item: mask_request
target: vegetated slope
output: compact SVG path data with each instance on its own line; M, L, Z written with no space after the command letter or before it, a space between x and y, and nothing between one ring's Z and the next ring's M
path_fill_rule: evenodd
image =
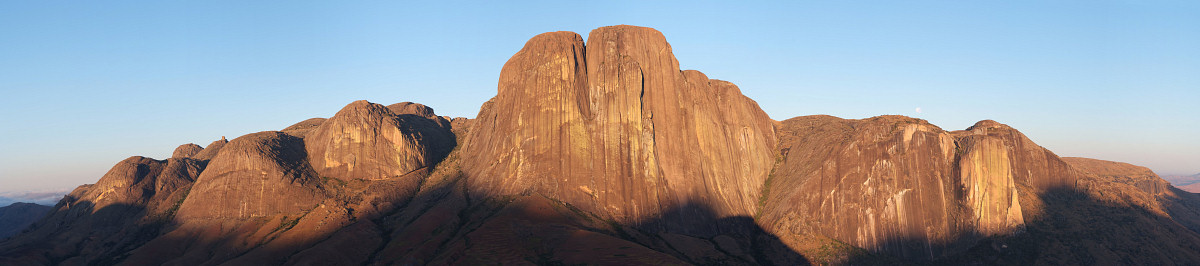
M710 79L698 71L681 70L662 34L648 27L614 26L592 30L586 43L574 32L554 32L535 36L502 68L496 96L483 105L476 119L440 117L428 106L407 102L385 106L364 101L352 102L332 117L308 119L286 128L215 141L207 147L183 145L166 161L133 156L118 164L95 184L80 186L26 233L0 243L0 264L242 265L558 264L674 265L678 264L791 265L814 263L1088 264L1117 263L1185 264L1200 261L1195 201L1160 184L1136 168L1061 159L1009 126L985 119L964 131L946 131L919 119L891 115L858 120L813 115L774 122L732 83Z
M21 232L31 224L42 218L52 207L31 203L18 202L0 208L0 240L4 239Z

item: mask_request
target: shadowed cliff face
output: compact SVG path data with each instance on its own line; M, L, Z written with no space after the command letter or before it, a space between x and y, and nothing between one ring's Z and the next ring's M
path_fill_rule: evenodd
M691 201L710 206L717 217L754 214L755 202L770 165L775 140L772 122L753 101L741 95L737 87L727 82L709 79L697 71L681 71L661 33L649 28L626 26L614 26L593 30L586 45L578 34L567 32L546 33L533 38L503 67L497 95L482 108L468 144L464 148L464 170L469 177L467 184L470 189L497 194L540 194L567 202L586 211L606 214L621 222L630 223L646 217L657 216ZM673 229L707 231L704 224ZM687 221L689 215L683 213L679 222Z

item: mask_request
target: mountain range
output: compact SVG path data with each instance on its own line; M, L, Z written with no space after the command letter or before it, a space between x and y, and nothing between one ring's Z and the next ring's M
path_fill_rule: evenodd
M439 117L431 107L409 102L385 105L356 100L328 118L313 118L282 129L215 141L206 146L182 144L165 160L133 156L118 163L95 183L76 188L22 234L0 243L0 265L226 265L595 264L641 265L710 264L759 265L838 264L1200 264L1200 197L1174 187L1144 167L1092 159L1059 157L1008 125L986 119L964 130L946 130L917 118L889 115L856 120L816 114L773 121L734 84L681 68L663 34L651 28L621 25L594 29L586 40L574 32L551 32L535 36L502 66L496 96L482 105L476 118Z
M1196 193L1200 193L1200 174L1195 174L1193 175L1169 175L1161 177L1173 185L1183 190L1190 192Z

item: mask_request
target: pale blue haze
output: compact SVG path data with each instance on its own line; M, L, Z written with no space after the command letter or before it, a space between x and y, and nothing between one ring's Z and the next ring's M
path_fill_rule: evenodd
M0 169L0 192L67 189L99 179L114 163L135 154L164 160L179 143L207 144L216 139L281 128L311 117L327 117L355 99L387 104L408 100L430 105L443 115L473 117L482 103L494 95L500 67L531 37L542 32L565 30L582 34L601 26L627 24L654 27L666 34L683 69L699 69L710 77L735 82L775 120L819 113L854 119L894 113L925 119L948 130L963 129L984 118L1009 124L1061 156L1082 156L1146 165L1161 174L1200 174L1200 1L925 1L908 3L847 1L815 1L768 3L673 1L588 2L560 1L510 3L506 1L401 3L374 1L365 2L155 1L4 1L0 3Z

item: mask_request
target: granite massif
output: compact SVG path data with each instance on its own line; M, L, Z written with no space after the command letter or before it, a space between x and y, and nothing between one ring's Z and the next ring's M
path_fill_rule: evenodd
M651 28L621 25L595 29L585 38L573 32L550 32L535 36L502 67L495 97L484 103L475 119L438 116L431 107L409 102L386 105L354 101L329 118L312 118L277 131L265 131L200 145L182 144L166 161L134 156L118 163L95 184L80 186L23 233L0 243L0 265L347 265L475 264L766 265L895 263L998 264L1193 264L1200 261L1200 197L1174 188L1144 167L1084 158L1060 158L1014 128L986 119L965 130L947 131L920 119L896 115L851 120L817 114L774 121L732 83L710 78L696 70L681 70L663 34Z

